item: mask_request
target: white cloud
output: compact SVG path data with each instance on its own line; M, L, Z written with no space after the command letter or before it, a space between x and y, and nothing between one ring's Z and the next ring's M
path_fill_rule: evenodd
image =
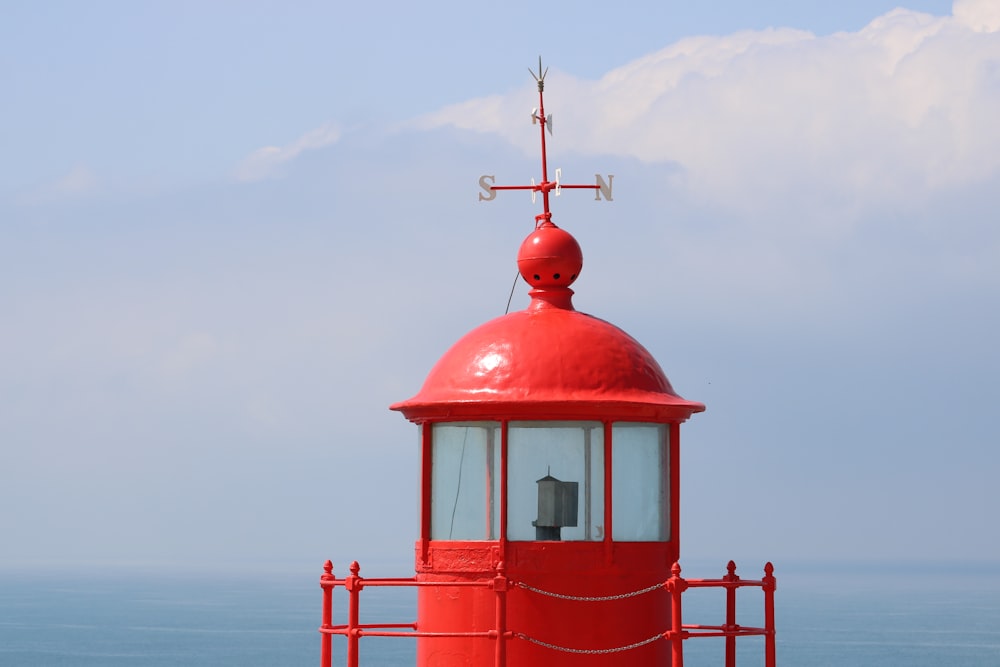
M1000 4L993 0L955 0L953 7L953 13L956 19L966 24L974 30L982 32L995 32L1000 30Z
M654 285L663 280L663 262L688 286L672 296L685 310L725 324L759 322L849 330L884 314L888 304L902 312L934 294L993 294L1000 286L1000 231L992 224L1000 182L1000 57L1000 32L992 30L992 5L957 2L954 16L939 17L903 9L891 10L857 31L823 36L786 28L686 38L588 82L551 69L546 85L546 111L555 115L555 135L548 140L550 165L564 167L564 177L578 182L616 163L616 211L634 211L629 224L645 224L653 237L629 253L628 273ZM538 129L530 126L528 112L537 99L531 80L518 90L449 107L415 121L418 128L451 127L491 134L518 148L533 163L538 156ZM564 215L568 202L560 202L557 215Z
M236 179L240 181L257 181L272 177L279 173L280 167L305 152L322 148L330 145L338 141L341 135L340 127L333 123L328 123L306 133L290 144L281 147L273 146L267 146L257 149L243 160L237 167L235 173Z
M20 198L20 203L31 206L92 196L100 190L101 182L96 172L90 167L84 164L77 164L67 172L55 180L41 184L25 192Z
M814 209L817 199L838 219L871 202L918 207L932 193L986 182L1000 167L1000 31L996 0L957 0L953 17L938 17L899 8L877 18L860 31L820 37L800 30L778 29L685 39L609 73L597 81L581 81L553 71L545 102L558 121L552 150L624 155L650 162L674 162L684 169L684 186L693 196L746 215L771 215L777 206L784 211ZM538 137L524 129L527 95L523 89L504 96L473 100L441 110L418 121L422 127L449 126L499 134L533 155Z
M75 196L87 194L93 192L96 188L98 184L98 179L96 173L90 168L84 165L76 165L72 170L52 185L51 191L56 194L66 196Z

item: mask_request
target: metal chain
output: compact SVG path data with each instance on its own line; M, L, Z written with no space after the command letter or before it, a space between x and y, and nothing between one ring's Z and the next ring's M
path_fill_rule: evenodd
M536 588L522 582L516 582L516 585L527 590L540 594L560 599L576 601L598 602L624 599L638 596L663 587L662 583L655 584L643 589L628 593L605 596L577 596L555 593Z
M515 633L516 637L547 648L559 651L576 654L593 654L591 655L617 653L637 648L654 642L664 637L661 633L644 640L628 645L620 647L605 649L577 649L559 646L538 640L521 633Z

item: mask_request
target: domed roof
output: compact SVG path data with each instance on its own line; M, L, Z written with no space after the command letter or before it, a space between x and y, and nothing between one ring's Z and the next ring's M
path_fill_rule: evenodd
M432 369L418 395L390 407L416 422L432 419L634 419L658 421L682 421L705 406L679 397L653 356L633 338L611 323L574 310L568 285L575 280L582 265L582 255L573 237L546 220L522 245L517 261L522 275L533 287L528 309L501 316L474 329L452 346Z

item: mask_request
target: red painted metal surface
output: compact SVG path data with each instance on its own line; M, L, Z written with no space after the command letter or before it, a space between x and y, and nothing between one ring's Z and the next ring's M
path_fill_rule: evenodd
M545 79L548 69L542 70L541 58L539 58L539 70L537 74L531 72L537 83L539 98L539 107L532 112L532 122L539 125L541 149L541 162L542 178L540 183L528 185L506 186L491 186L490 191L511 190L529 190L536 193L541 193L543 198L543 213L536 217L536 223L551 222L550 201L550 194L554 192L557 196L562 188L573 189L587 189L600 190L600 185L561 184L558 179L559 170L557 169L557 178L555 182L549 181L548 174L547 153L545 133L547 129L552 132L552 117L544 112L544 89Z
M764 576L759 580L745 580L736 575L736 564L729 560L726 575L719 579L682 579L680 565L675 563L671 570L671 576L665 585L672 595L673 626L666 636L673 646L671 667L683 667L683 640L694 638L725 637L725 667L736 667L736 639L740 637L764 636L764 667L776 667L774 595L776 588L776 579L773 575L773 566L769 561L764 568ZM724 588L726 592L726 622L720 625L682 624L682 594L691 588ZM754 587L763 590L765 627L742 626L736 622L736 590L744 587Z
M684 421L693 413L705 410L703 404L683 399L675 392L659 365L648 351L624 331L600 319L572 310L569 288L531 290L532 301L528 309L502 316L475 329L457 342L433 367L418 395L390 407L416 422L432 419L528 418L581 419L606 416L621 419L675 422Z
M777 587L772 565L767 563L761 580L743 580L735 574L736 565L730 560L726 575L719 579L682 579L679 564L672 565L670 579L628 593L585 596L559 595L564 611L573 607L611 604L619 607L605 612L611 623L633 620L627 602L652 593L667 598L672 612L650 624L657 629L646 639L622 646L600 647L593 637L583 637L584 627L571 640L577 644L588 641L592 648L567 647L546 642L516 629L523 612L512 611L508 603L522 592L525 597L553 594L508 576L503 563L496 564L493 578L471 580L429 581L419 578L362 578L357 561L351 564L349 576L340 580L334 576L332 563L327 560L321 580L323 591L323 624L321 628L321 667L332 667L330 645L333 635L345 636L348 642L347 667L360 667L360 639L364 637L418 638L426 646L440 647L418 658L418 663L445 667L449 665L478 665L500 667L507 665L598 665L611 664L668 665L684 667L683 641L695 638L725 638L725 666L736 665L736 640L741 637L764 636L764 667L775 667L774 591ZM419 591L454 600L456 591L482 592L483 608L492 605L493 622L484 622L472 629L467 619L458 618L453 628L426 623L421 609L416 622L361 624L360 593L367 587L418 587ZM718 625L682 624L682 594L690 588L725 588L727 597L725 623ZM764 596L764 628L738 625L736 615L736 590L745 587L761 588ZM348 590L348 624L332 625L333 590L339 586ZM484 619L487 609L476 609Z
M500 627L515 633L515 639L505 648L508 665L620 665L621 650L629 650L629 658L644 664L667 664L670 648L666 642L648 640L660 638L669 615L670 598L662 585L675 550L671 543L638 544L628 543L613 544L610 556L601 542L508 542L504 548L509 560L496 561L501 548L477 542L430 542L428 561L418 564L416 581L436 585L418 590L418 622L420 630L442 632L459 628L470 631L484 631L496 628L492 592L468 584L497 579L501 568L507 580L506 619ZM493 665L494 647L478 642L417 642L417 665Z

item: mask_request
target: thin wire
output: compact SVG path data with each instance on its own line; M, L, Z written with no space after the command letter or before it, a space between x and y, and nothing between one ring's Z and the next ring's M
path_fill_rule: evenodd
M449 531L449 535L448 540L452 539L457 508L459 501L464 463L464 459L466 451L467 441L470 427L467 426L463 438L462 448L460 456L458 476L455 497L452 510Z
M517 280L520 272L516 272L510 293L505 311L505 315L509 313L509 311L512 300L513 295L517 285Z

